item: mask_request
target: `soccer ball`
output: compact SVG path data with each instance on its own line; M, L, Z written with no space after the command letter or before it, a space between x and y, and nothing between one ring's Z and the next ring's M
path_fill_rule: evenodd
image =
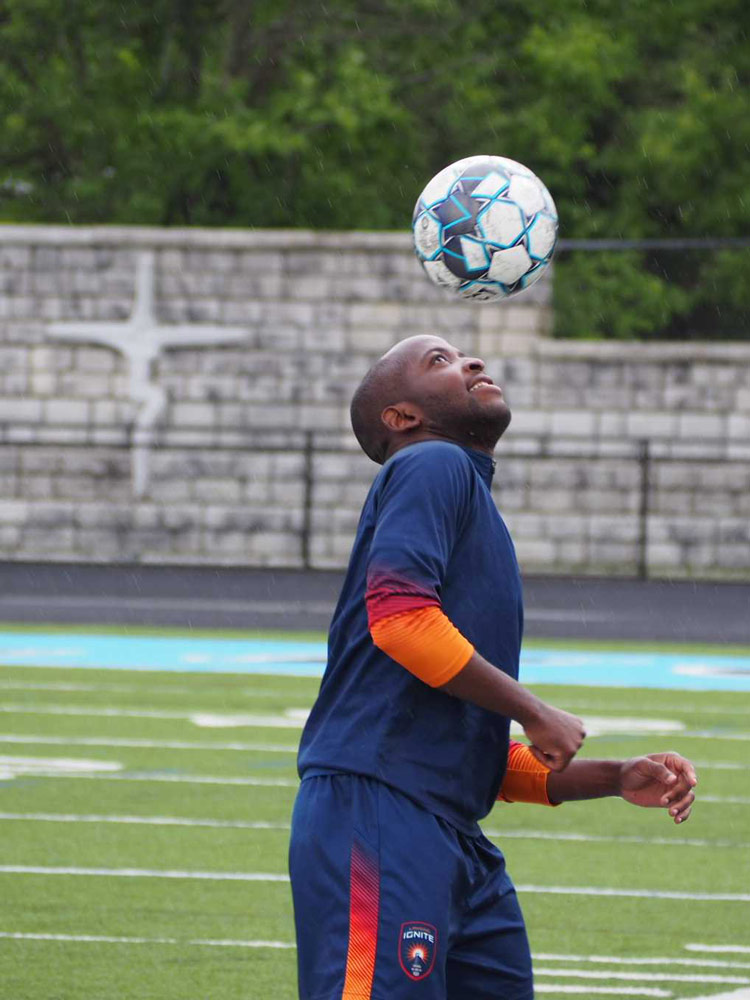
M416 203L412 221L415 251L430 280L466 298L480 300L503 299L528 287L541 277L550 261L557 240L558 220L556 208L547 188L533 172L523 165L509 158L487 155L462 159L441 170L425 187Z

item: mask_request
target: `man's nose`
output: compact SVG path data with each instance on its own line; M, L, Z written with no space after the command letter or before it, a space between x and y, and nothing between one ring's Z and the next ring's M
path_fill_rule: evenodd
M485 364L483 360L478 358L466 358L464 361L464 367L468 370L474 372L480 372L485 370Z

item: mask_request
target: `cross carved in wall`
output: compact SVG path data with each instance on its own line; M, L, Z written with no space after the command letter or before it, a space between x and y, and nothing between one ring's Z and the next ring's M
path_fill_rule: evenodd
M163 350L172 349L219 346L238 342L249 337L246 328L200 324L161 324L155 315L154 296L155 255L153 251L141 251L137 257L134 304L129 319L119 322L60 322L49 324L46 332L55 339L106 346L122 354L129 363L128 379L129 395L137 408L132 430L131 468L133 493L138 499L147 493L149 476L148 458L156 423L164 410L167 399L166 391L155 381L154 363Z

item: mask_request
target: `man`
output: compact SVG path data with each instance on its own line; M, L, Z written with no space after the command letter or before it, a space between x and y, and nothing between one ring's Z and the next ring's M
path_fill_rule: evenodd
M640 805L666 807L677 823L688 819L696 780L691 765L677 754L658 754L622 762L572 761L585 736L580 720L541 701L517 682L523 616L520 578L511 539L490 495L494 447L511 420L509 408L479 359L467 357L440 338L420 335L400 342L370 370L354 395L351 410L353 429L364 451L382 467L365 502L344 585L330 628L328 668L302 738L299 757L301 781L292 824L290 864L298 945L299 988L301 1000L532 1000L533 991L530 956L523 919L501 854L482 834L477 824L497 799L546 803L618 795ZM510 719L521 723L529 745L509 741Z

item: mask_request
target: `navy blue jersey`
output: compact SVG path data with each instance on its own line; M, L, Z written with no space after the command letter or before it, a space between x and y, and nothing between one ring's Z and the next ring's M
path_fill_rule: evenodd
M425 808L470 834L478 833L477 821L492 809L506 768L510 720L428 686L375 646L368 627L368 603L371 620L433 605L441 609L483 657L517 679L523 623L521 581L512 541L490 493L494 461L484 453L445 442L422 442L400 450L386 462L373 483L362 512L347 573L329 632L328 662L317 699L303 733L298 762L301 778L328 772L348 772L375 778L403 792Z

